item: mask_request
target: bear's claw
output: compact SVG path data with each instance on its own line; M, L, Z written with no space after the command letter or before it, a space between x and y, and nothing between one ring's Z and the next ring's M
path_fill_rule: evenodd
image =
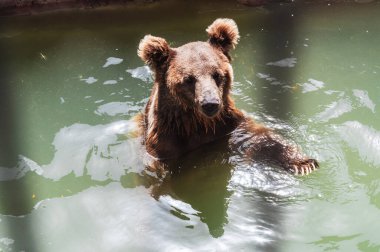
M297 162L298 163L292 165L292 171L293 171L295 175L300 175L302 176L306 174L307 175L316 170L319 166L318 162L314 159L306 159L308 160L304 160Z

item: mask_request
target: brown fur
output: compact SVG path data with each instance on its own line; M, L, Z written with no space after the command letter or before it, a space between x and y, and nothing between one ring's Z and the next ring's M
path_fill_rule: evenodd
M317 161L308 161L294 148L286 144L284 140L269 129L257 124L252 120L246 117L235 106L230 96L230 92L233 81L233 71L230 63L231 59L229 53L238 43L239 35L237 27L234 21L230 19L218 19L206 29L209 37L208 42L192 42L177 48L171 48L165 39L148 35L143 38L139 45L138 56L154 70L155 78L151 95L144 111L141 123L144 144L148 153L158 159L166 159L175 158L204 144L214 141L231 133L231 145L234 146L233 135L245 134L247 138L246 153L253 157L258 154L262 154L280 164L285 168L308 173L317 166Z
M209 36L209 42L213 45L221 48L222 52L230 59L228 52L232 49L234 49L237 44L240 37L236 23L233 20L224 18L226 19L218 19L213 22L206 30Z

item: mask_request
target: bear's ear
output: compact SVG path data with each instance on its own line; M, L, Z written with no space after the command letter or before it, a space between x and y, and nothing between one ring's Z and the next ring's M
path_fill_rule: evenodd
M162 38L149 35L147 35L140 41L137 53L140 58L154 70L157 70L163 67L167 63L171 50L166 40Z
M228 56L229 51L234 48L237 44L240 37L239 34L238 28L234 20L225 18L219 18L214 21L206 30L208 34L209 38L208 42L212 45L219 48Z

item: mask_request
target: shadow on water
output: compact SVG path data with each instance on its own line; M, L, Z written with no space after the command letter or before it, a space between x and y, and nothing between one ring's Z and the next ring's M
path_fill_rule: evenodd
M1 42L0 45L0 55L2 55L0 61L0 125L0 166L12 167L18 162L18 146L20 135L18 131L19 118L14 103L15 98L11 86L12 84L8 75L8 71L9 66L7 60L7 50ZM16 240L14 249L18 251L37 251L34 236L35 229L34 231L30 223L26 222L22 225L17 227L8 223L6 219L1 221L1 225L5 225L11 238L18 237L22 234L23 238L22 245ZM23 209L27 208L30 202L30 199L27 193L28 189L26 183L18 183L17 188L14 188L14 197L2 197L0 198L2 209ZM0 182L0 191L1 195L10 193L5 191L9 189L8 182Z
M156 199L164 195L169 195L174 198L180 200L189 204L197 211L201 221L207 225L210 233L213 237L219 237L223 235L224 231L224 227L228 222L227 214L228 202L232 192L228 190L228 184L231 177L232 167L228 162L227 141L223 140L208 145L195 151L190 153L184 157L169 164L169 168L172 172L159 184L152 189L152 196Z
M267 15L263 23L264 30L269 31L262 42L260 48L265 59L271 57L269 61L275 61L291 57L295 54L295 45L297 21L297 12L295 3L288 3L284 6L276 4L268 7L271 12L274 7L273 15ZM294 68L273 66L277 72L275 78L279 81L279 85L268 84L266 88L260 88L261 92L258 97L261 99L260 103L263 104L265 111L277 118L284 120L288 120L293 104L290 90L284 88L283 85L292 85L294 76ZM265 213L260 217L267 221L266 225L270 225L272 230L277 228L279 233L285 232L283 230L284 216L280 209L272 204L258 204L259 212ZM270 244L266 251L281 251L281 242L278 238ZM294 11L289 12L290 8Z
M282 5L276 4L269 5L268 8L270 15L265 15L261 21L263 32L260 34L265 34L260 40L259 49L263 59L271 61L269 62L263 62L266 71L271 71L277 82L258 87L261 92L258 96L266 111L275 117L285 120L289 119L289 114L292 109L292 102L291 91L285 87L294 83L294 69L296 62L296 28L299 21L297 11L297 7L295 3L287 3Z
M24 25L23 21L28 20L30 26L26 30L29 28L41 27L41 21L38 16L22 18L8 27L4 27L0 26L0 32L4 32L5 36L1 37L0 44L0 85L1 89L0 94L0 166L7 170L13 169L18 171L12 173L16 175L11 180L6 174L0 183L0 197L2 214L6 215L23 217L31 211L36 202L33 198L35 196L32 190L42 185L32 184L28 178L21 173L24 167L19 165L25 160L21 160L21 156L27 149L25 140L23 138L25 134L23 131L28 129L28 125L23 125L25 112L29 108L21 106L22 103L16 99L26 99L18 94L19 87L12 87L15 85L23 85L24 83L20 76L15 76L16 69L22 68L25 60L40 59L39 52L44 50L48 51L62 41L63 35L61 34L51 39L46 39L44 35L39 34L28 39L35 39L35 44L33 48L29 46L30 41L24 37L16 35L7 35L8 31L13 29L17 30ZM36 231L30 220L11 224L6 223L9 219L2 219L2 225L6 226L10 239L15 238L12 249L19 251L38 251L39 245L35 238ZM45 32L44 28L40 28L40 32Z
M262 65L257 67L254 72L264 71L275 79L277 83L269 83L261 80L257 82L258 103L263 105L265 113L285 121L290 119L293 103L291 90L285 86L293 86L295 73L294 71L296 62L292 62L286 66L273 64L268 62L276 62L285 59L292 59L297 56L296 46L297 21L297 6L293 3L287 3L283 5L275 4L270 4L265 7L270 14L261 16L260 23L264 32L259 33L262 37L256 46L262 56L261 59L268 60L261 63ZM267 201L268 193L261 190L251 192L256 197L251 206L254 211L255 218L261 226L274 233L272 241L268 243L256 243L257 248L263 251L281 251L282 242L281 238L285 231L284 228L285 216L284 209L280 206ZM256 19L249 21L253 24L258 21ZM270 178L265 179L270 180Z
M282 222L283 209L281 205L275 204L268 199L278 200L279 196L258 188L247 188L247 197L243 197L243 202L230 204L231 200L238 200L234 195L237 190L231 181L237 168L233 157L240 159L229 151L227 139L222 139L190 153L181 159L167 163L171 172L160 181L149 176L139 177L140 182L129 181L126 175L121 180L123 187L135 187L143 184L146 188L150 187L152 196L159 202L164 198L170 197L173 201L171 214L183 220L188 220L189 209L181 210L181 204L187 204L192 207L190 213L197 215L202 222L206 224L210 235L215 238L230 237L235 231L240 236L246 227L250 230L245 234L255 247L264 251L280 251L280 237L282 237ZM247 219L238 213L247 211L251 214ZM265 179L265 184L270 184L271 177ZM260 174L263 167L260 165L256 167ZM252 203L247 210L246 199ZM175 202L182 202L178 207ZM187 228L194 228L191 223ZM239 209L231 210L230 207ZM250 176L245 173L245 177Z

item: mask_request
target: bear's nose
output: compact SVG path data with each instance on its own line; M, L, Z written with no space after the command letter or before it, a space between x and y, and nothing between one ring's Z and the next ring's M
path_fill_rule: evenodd
M218 110L219 106L219 103L206 103L201 106L203 111L206 115L210 117L214 115L215 115Z

